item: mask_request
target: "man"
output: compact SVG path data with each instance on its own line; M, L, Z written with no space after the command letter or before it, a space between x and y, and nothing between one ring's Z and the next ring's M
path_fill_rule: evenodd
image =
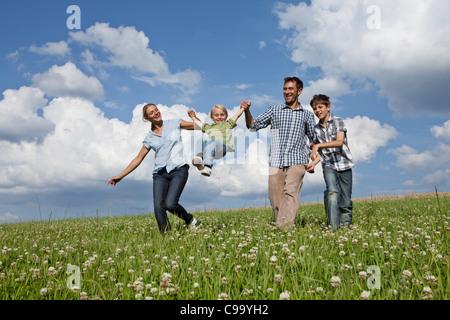
M277 226L284 231L293 227L297 213L303 180L309 160L310 153L309 142L315 141L314 120L314 114L302 107L298 100L303 88L303 83L298 77L286 77L284 81L283 92L286 104L270 106L263 114L254 119L249 110L251 103L247 101L243 101L240 106L245 109L246 126L252 131L256 131L265 128L270 125L271 131L271 143L269 157L269 168L268 193Z

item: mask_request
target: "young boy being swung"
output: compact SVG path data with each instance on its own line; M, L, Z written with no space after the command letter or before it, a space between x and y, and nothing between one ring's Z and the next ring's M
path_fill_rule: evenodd
M311 158L313 161L306 167L308 172L313 173L316 164L321 161L323 170L323 174L326 185L326 189L324 193L324 202L327 219L327 225L337 230L341 224L348 227L352 224L352 220L353 204L351 199L352 187L352 169L354 166L352 155L348 146L347 137L347 130L342 119L330 114L331 106L330 100L328 96L322 94L314 95L310 103L315 115L320 120L315 126L317 139L311 149Z
M227 120L228 116L227 109L221 105L216 105L211 109L210 116L214 123L212 124L204 124L197 118L194 110L189 110L188 114L192 119L197 127L201 128L203 132L207 134L208 138L202 140L202 153L195 156L192 160L193 165L199 169L204 176L210 176L212 169L214 160L223 158L227 152L234 152L234 145L232 133L232 129L236 126L236 122L245 110L242 108L231 118Z

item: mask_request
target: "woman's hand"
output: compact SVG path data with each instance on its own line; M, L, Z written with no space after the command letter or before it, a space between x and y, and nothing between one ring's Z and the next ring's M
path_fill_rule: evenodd
M113 176L110 180L109 178L108 185L115 186L118 182L122 180L123 179L117 176L114 177Z

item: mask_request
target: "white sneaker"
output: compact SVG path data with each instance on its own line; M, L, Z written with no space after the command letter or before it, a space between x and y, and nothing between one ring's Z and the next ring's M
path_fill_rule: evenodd
M206 166L204 166L203 170L201 172L202 175L207 176L209 177L211 174L212 169Z
M201 157L196 155L197 156L194 156L192 160L192 164L197 167L198 170L202 170L204 169L203 160Z
M201 222L196 220L194 217L189 225L188 224L189 229L193 230L197 229L197 228L200 224Z

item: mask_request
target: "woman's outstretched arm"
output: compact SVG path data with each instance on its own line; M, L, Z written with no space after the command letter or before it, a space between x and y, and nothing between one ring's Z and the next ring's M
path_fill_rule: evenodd
M109 179L108 184L112 186L113 186L120 181L126 176L130 173L137 168L144 159L148 153L149 153L150 149L148 149L144 146L143 145L139 153L130 163L120 174Z

